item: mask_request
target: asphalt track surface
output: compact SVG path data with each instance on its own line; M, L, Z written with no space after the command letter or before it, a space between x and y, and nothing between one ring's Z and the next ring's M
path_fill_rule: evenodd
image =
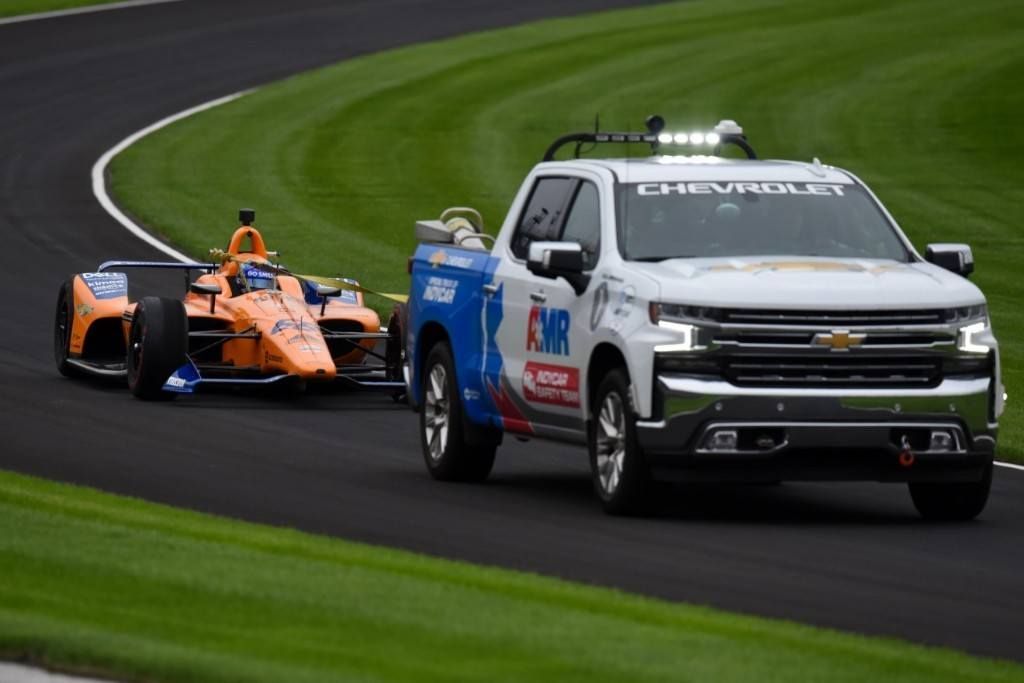
M355 393L298 397L214 394L157 405L138 402L119 386L62 379L54 369L51 352L52 311L59 282L71 272L90 270L107 258L160 258L104 214L91 194L89 168L105 150L140 127L198 103L353 55L551 15L557 5L544 0L412 2L397 0L339 3L332 0L190 0L135 9L0 26L0 230L4 248L0 278L0 467L208 512L465 560L520 569L672 599L1024 660L1024 473L998 468L991 502L980 521L962 524L929 524L919 521L903 486L862 484L676 489L651 520L612 519L601 514L591 494L583 450L510 440L501 450L495 473L486 485L439 484L428 478L420 459L415 415L382 397ZM565 14L627 3L609 0L562 0L556 10ZM211 246L223 242L229 223L211 227Z

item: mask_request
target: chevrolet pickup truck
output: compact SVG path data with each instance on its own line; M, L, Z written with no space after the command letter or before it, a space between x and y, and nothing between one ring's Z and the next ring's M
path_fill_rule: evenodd
M410 262L411 290L405 321L405 369L411 403L418 410L423 456L430 474L441 480L482 480L488 476L503 434L587 444L595 492L608 514L642 513L652 481L751 482L863 480L906 483L919 514L930 519L970 519L982 512L990 490L999 419L1005 399L997 346L982 292L967 279L975 264L968 245L933 244L920 254L876 196L853 173L818 162L759 160L739 125L725 120L708 133L666 133L661 117L650 117L644 133L573 133L558 139L523 181L496 239L483 233L479 213L452 208L438 220L416 222L419 246ZM605 143L649 144L652 154L634 158L580 159L580 148ZM556 151L575 144L576 158L555 161Z

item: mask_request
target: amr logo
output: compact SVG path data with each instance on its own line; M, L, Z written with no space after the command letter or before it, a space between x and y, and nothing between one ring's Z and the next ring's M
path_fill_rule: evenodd
M569 356L569 338L570 316L568 310L533 306L529 312L526 346L526 351Z

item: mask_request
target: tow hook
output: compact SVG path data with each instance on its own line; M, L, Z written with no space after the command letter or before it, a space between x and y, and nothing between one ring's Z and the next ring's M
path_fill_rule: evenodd
M916 457L912 450L908 439L906 435L902 435L902 446L898 458L899 463L903 468L908 468L914 465Z

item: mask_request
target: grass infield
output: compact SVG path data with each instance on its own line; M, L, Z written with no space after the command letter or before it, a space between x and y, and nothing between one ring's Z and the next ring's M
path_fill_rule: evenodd
M1024 90L1015 84L1024 68L1024 4L1017 0L793 1L690 2L543 22L367 56L284 81L228 105L173 125L134 146L113 161L112 180L116 199L146 225L197 256L223 243L237 207L253 205L272 248L279 247L286 263L305 272L348 275L381 292L407 289L406 260L414 248L413 220L435 217L448 205L476 205L495 231L524 175L557 134L591 127L598 113L603 127L638 129L647 113L660 112L674 128L706 127L727 116L743 124L762 158L821 159L853 170L874 188L921 250L928 241L967 241L976 249L977 283L985 290L1003 351L1005 382L1011 394L1000 442L1000 457L1024 462L1024 404L1012 396L1024 378L1024 279L1015 275L1024 256L1024 235L1018 226L1024 205L1024 185L1016 181L1024 134L1013 118L1024 106Z
M4 17L78 8L87 6L107 4L124 0L0 0L0 17Z
M0 656L128 680L195 682L454 681L689 681L808 681L849 682L1024 681L1024 667L1006 662L977 659L953 652L669 603L503 570L479 567L274 528L231 521L8 473L0 473Z

